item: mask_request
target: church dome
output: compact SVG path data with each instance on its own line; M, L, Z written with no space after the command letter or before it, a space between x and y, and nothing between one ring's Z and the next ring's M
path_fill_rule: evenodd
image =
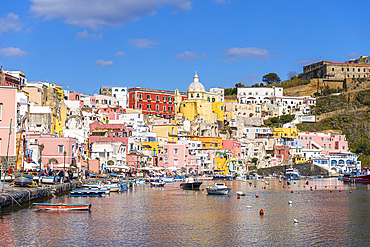
M193 82L189 85L188 89L188 93L190 91L205 91L205 89L203 85L199 82L199 78L197 74L197 71L194 76L194 78Z

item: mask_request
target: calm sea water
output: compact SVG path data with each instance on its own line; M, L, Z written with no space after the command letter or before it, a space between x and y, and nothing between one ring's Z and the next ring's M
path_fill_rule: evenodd
M305 187L305 181L298 181L288 187L286 182L280 183L276 180L268 180L268 185L261 181L252 180L252 186L242 181L227 181L227 185L232 188L229 196L208 196L205 191L182 191L178 183L168 184L163 188L152 188L148 185L141 185L127 192L100 198L72 197L68 195L48 200L48 202L83 203L88 202L93 204L91 212L47 212L26 208L4 213L0 217L0 243L4 246L324 246L347 246L370 245L370 194L368 185L349 185L335 179L323 179L309 180L309 185ZM240 189L247 195L238 199L235 193ZM211 185L212 181L205 181L201 188ZM259 210L264 209L264 214L261 218ZM300 222L295 225L294 218ZM290 206L287 201L293 202ZM313 191L309 190L312 185ZM353 188L352 193L348 193Z

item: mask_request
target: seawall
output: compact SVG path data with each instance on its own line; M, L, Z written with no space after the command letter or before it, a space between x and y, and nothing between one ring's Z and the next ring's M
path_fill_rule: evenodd
M27 187L9 186L9 183L5 183L5 188L4 193L0 193L0 210L12 206L20 206L26 203L31 204L32 201L37 200L44 198L50 197L52 195L51 193L53 190L55 194L60 194L66 192L70 190L74 187L76 187L79 182L77 181L73 181L72 184L68 183L59 184L51 185L44 185L41 187ZM2 189L2 182L1 187Z
M297 169L301 174L303 176L315 176L319 175L328 176L329 174L328 170L319 166L315 165L311 163L304 163L300 164L294 164L293 167ZM285 175L285 173L286 169L290 168L290 165L286 165L284 166L279 166L267 168L262 168L258 170L258 174L265 176L271 175L275 173L277 175Z

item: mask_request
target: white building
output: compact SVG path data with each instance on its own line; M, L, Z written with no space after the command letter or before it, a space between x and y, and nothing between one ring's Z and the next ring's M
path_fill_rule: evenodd
M270 102L270 97L275 96L283 96L283 88L281 87L253 87L249 88L238 88L237 93L237 98L239 103L244 104L261 104L266 102Z
M91 159L99 159L101 164L103 164L103 168L112 169L119 169L121 166L122 170L126 164L126 146L121 142L105 142L97 141L91 144Z
M295 97L281 96L273 96L275 97L270 97L271 103L278 106L279 108L279 116L286 114L308 115L310 112L311 106L317 105L316 104L316 99L310 96Z
M317 155L311 159L313 159L313 164L320 166L328 170L329 171L329 175L334 175L348 173L355 169L361 169L361 161L357 161L357 155L353 153L350 152L346 153L339 153L333 154L333 153L327 156L321 155Z
M218 97L217 95L217 100L215 101L220 102L224 102L224 90L225 89L221 88L215 87L217 88L210 88L210 92L211 92L217 93Z
M112 87L112 96L116 98L117 102L117 104L123 108L124 109L128 108L127 107L128 96L128 92L127 87Z

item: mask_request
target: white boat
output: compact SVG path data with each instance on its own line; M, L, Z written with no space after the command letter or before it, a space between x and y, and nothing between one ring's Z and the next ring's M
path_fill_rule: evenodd
M217 195L228 195L228 194L231 189L226 186L225 183L219 183L215 182L217 183L213 183L212 187L206 187L207 192L208 194Z
M12 174L8 175L5 176L5 182L10 182L14 180L15 178L16 177ZM4 180L4 178L2 174L1 176L1 182L3 182Z
M200 176L199 175L198 180L213 180L213 176Z
M174 182L174 178L172 177L164 177L163 180L165 183L173 183Z
M44 176L46 177L42 177L41 182L45 184L54 184L55 180L54 176Z
M291 166L290 168L286 169L286 175L287 179L294 180L299 180L300 178L300 174L297 169L296 169Z

